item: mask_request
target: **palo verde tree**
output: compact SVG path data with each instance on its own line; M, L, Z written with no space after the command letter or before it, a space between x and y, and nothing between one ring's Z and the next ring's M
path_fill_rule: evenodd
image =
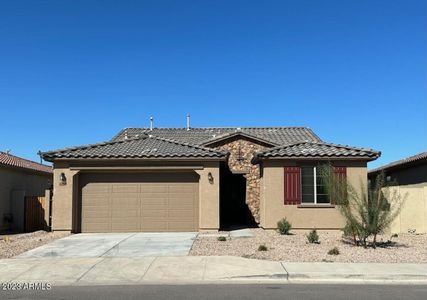
M403 203L403 199L398 192L398 190L386 184L383 173L377 176L376 180L372 187L365 188L361 183L361 190L356 190L346 179L335 174L331 165L325 165L320 167L321 177L324 183L326 191L332 202L337 205L346 222L344 233L353 237L353 244L368 247L368 239L372 236L372 241L371 245L376 249L377 239L377 235L383 233L390 225L400 212Z

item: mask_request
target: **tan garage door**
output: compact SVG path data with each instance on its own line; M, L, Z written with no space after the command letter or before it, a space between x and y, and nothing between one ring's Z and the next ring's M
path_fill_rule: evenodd
M81 196L81 232L116 232L163 231L198 231L198 175L193 172L178 172L176 173L102 173L98 174L88 173L80 176Z

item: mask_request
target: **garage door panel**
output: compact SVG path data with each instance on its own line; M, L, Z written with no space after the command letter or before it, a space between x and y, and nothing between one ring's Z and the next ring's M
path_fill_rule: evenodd
M190 184L186 183L188 184L178 185L170 185L169 188L169 193L177 193L177 194L181 193L185 193L192 194L193 192L193 184Z
M168 231L168 225L166 221L160 221L156 219L150 219L144 220L143 218L142 227L142 231L150 232L151 231Z
M189 220L193 220L190 218L194 216L194 214L193 210L169 210L168 213L169 218L173 220L174 219L182 219L182 217L190 217Z
M144 184L146 183L142 184L141 191L142 194L151 193L155 194L162 193L168 193L168 186L165 184Z
M106 184L98 183L94 183L89 185L88 185L83 188L83 193L93 194L102 193L108 193L110 189L110 185Z
M160 218L166 218L168 217L168 213L167 210L163 209L144 209L141 211L141 215L144 219L144 217L148 217L155 218L153 217Z
M139 222L126 222L122 223L112 223L111 231L114 232L138 232L142 231L140 229Z
M138 184L114 184L116 185L112 185L112 193L117 193L121 194L128 193L132 193L136 194L139 193L140 187L140 185Z
M111 206L113 206L115 208L125 207L128 206L139 207L140 203L140 200L136 197L133 197L129 198L112 198L111 201Z
M145 207L156 206L167 206L169 202L169 199L167 198L160 198L156 199L150 198L142 198L142 205L145 209Z
M158 193L144 192L146 193L141 193L141 197L144 199L167 199L169 197L169 193ZM145 188L143 187L142 187L143 189Z
M178 208L182 206L194 206L194 199L190 198L178 198L178 199L170 197L168 205L175 208Z
M132 217L140 217L140 212L138 211L140 210L123 208L124 209L120 209L112 210L111 213L111 217L116 218L121 218L125 223L127 218L128 219Z
M81 180L82 188L82 232L126 232L149 231L193 231L198 230L198 176L191 173L136 173L116 174L104 173L100 174L92 173L83 175Z
M111 217L111 212L108 210L86 210L84 213L84 217L87 218L92 218L90 219L99 218L107 218Z
M191 228L194 228L194 223L192 222L170 222L169 225L169 229L170 227L171 231L189 231L194 230Z

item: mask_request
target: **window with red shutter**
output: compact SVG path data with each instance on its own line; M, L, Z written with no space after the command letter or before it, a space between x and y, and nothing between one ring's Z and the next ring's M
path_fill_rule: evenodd
M297 205L301 203L301 172L300 167L284 167L284 205Z

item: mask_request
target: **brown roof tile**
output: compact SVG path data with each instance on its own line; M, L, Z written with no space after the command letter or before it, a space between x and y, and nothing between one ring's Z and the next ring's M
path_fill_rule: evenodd
M57 150L42 153L43 158L48 161L52 161L55 159L73 159L78 158L91 159L89 158L97 159L101 158L106 159L141 158L221 158L225 159L228 153L209 148L202 147L153 136L143 135L142 136L107 142Z
M36 162L22 158L4 152L0 152L0 165L9 166L34 171L48 173L52 173L52 167L46 165L40 164Z
M302 142L289 145L277 147L256 153L257 159L262 158L354 158L370 160L374 160L380 156L380 152L371 149L359 148L343 145L319 142Z

